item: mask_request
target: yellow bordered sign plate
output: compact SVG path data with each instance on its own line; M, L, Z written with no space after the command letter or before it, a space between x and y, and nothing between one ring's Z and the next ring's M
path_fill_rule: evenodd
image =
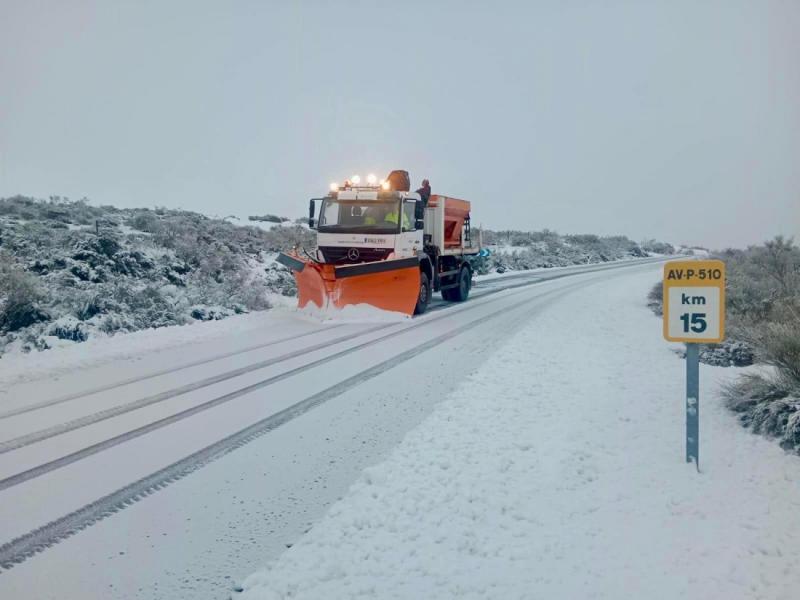
M718 260L687 260L669 262L664 265L663 286L663 332L666 339L674 342L719 343L724 339L725 329L725 264Z

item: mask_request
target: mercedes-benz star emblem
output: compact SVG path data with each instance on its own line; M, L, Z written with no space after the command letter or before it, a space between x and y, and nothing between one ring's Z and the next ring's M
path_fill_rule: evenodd
M349 260L354 261L358 260L360 256L359 251L357 248L350 248L347 253L347 256Z

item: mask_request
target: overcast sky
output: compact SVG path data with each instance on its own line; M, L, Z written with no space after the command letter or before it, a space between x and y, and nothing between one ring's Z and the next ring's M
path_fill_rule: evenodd
M395 167L409 169L414 185L427 176L437 192L473 200L475 220L490 228L551 229L567 233L626 234L638 240L648 237L717 247L755 243L777 234L800 235L800 1L527 2L112 2L0 0L0 195L88 197L95 204L180 207L218 215L275 213L295 217L306 213L307 198L324 194L330 181L373 171L382 176Z

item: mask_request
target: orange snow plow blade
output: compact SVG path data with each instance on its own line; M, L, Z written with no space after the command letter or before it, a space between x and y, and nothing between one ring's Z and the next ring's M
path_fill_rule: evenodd
M323 309L332 306L340 309L349 305L367 304L383 310L413 315L420 292L420 279L419 260L415 258L383 261L337 266L318 262L292 254L280 254L277 261L293 270L298 289L298 308L305 308L310 302Z

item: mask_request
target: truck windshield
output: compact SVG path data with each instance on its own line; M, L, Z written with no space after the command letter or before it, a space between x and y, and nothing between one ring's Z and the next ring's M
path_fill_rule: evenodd
M323 201L318 224L318 231L336 233L359 232L382 233L386 234L397 233L404 215L400 212L400 200L381 201L349 200L339 200L330 198Z

